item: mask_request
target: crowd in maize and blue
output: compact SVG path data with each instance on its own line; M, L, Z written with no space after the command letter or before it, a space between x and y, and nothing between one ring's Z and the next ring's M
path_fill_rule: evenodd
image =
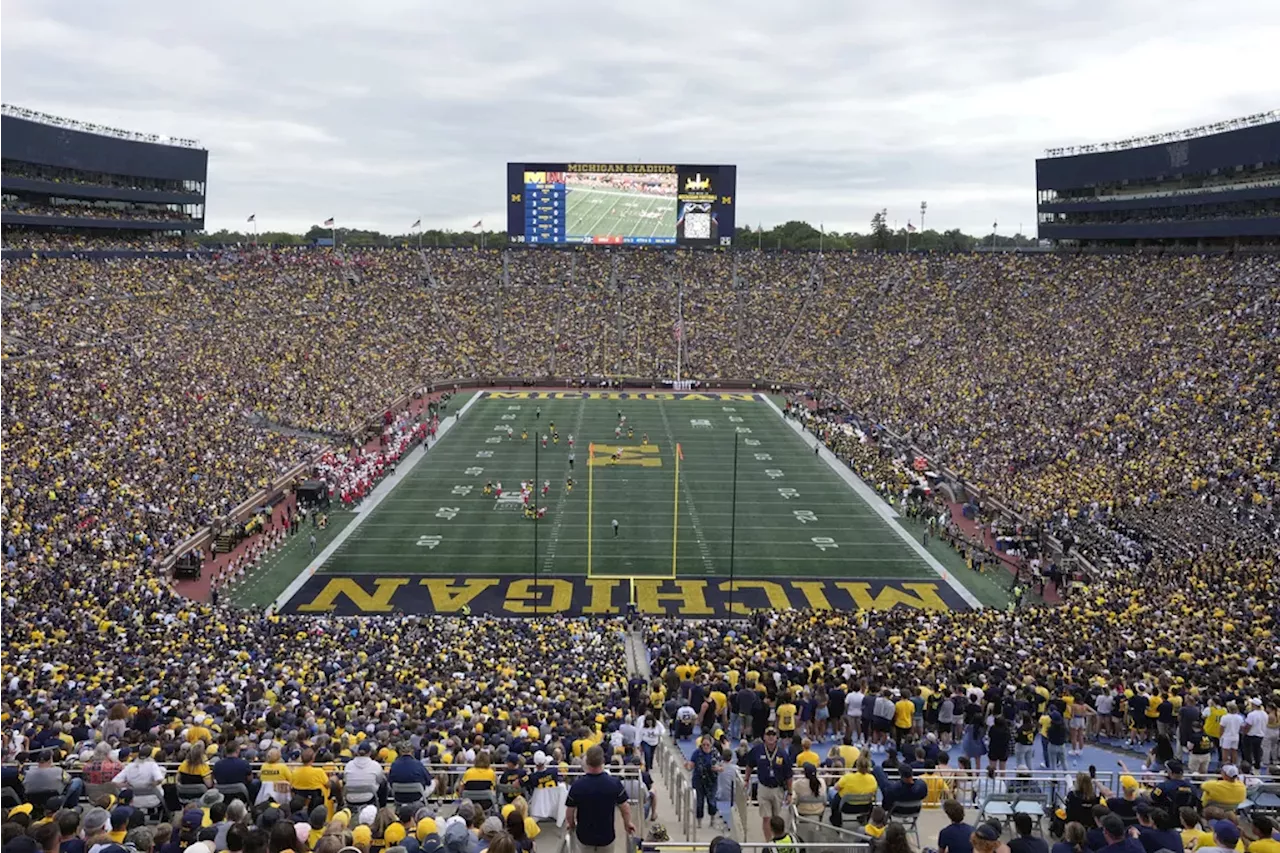
M5 812L5 853L60 846L49 826L83 830L90 853L109 851L127 813L66 810L82 793L41 760L78 762L86 781L145 780L150 760L227 755L266 760L257 781L288 780L280 764L309 759L339 779L365 751L458 760L474 748L580 757L585 744L611 737L650 696L665 706L671 694L627 682L620 620L285 616L183 599L157 569L175 546L301 460L354 440L387 400L446 376L668 374L677 360L673 324L681 323L685 372L702 380L757 378L809 387L807 424L867 480L892 493L908 475L882 424L1086 555L1095 572L1072 583L1060 602L1011 611L765 612L746 622L650 625L655 668L703 691L755 673L779 725L792 688L798 711L858 682L923 701L958 690L1023 715L1045 709L1050 740L1092 700L1136 712L1141 734L1168 729L1167 708L1204 707L1204 731L1229 735L1235 714L1265 713L1261 758L1274 758L1280 683L1276 491L1280 475L1280 287L1273 259L1243 256L933 255L257 249L173 259L5 259L2 730L6 762L4 782L23 801ZM290 848L335 853L345 843L412 846L414 814L343 815L333 809L307 817ZM164 853L187 848L206 816L182 816L156 844ZM287 802L253 819L290 831Z

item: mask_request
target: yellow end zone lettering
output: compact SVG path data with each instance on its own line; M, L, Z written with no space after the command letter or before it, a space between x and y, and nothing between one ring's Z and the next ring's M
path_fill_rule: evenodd
M951 587L936 582L888 580L784 580L742 577L731 584L727 580L685 577L674 579L638 576L632 578L568 576L534 578L514 576L423 577L410 575L381 577L317 575L309 579L292 601L285 605L284 612L348 615L398 613L409 615L474 613L519 616L556 613L574 615L620 615L628 604L628 589L634 589L636 604L644 614L679 617L716 617L748 615L756 609L877 610L903 609L925 611L965 609L967 605Z
M748 392L705 392L684 393L662 392L617 392L595 391L486 391L481 394L487 398L500 400L602 400L619 402L628 401L683 401L706 402L712 401L731 402L755 402L755 394Z

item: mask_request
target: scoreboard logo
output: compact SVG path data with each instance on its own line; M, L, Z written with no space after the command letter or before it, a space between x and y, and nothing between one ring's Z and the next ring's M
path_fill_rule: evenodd
M686 192L692 192L705 191L711 189L711 182L709 177L704 177L700 172L695 175L686 179L685 188Z

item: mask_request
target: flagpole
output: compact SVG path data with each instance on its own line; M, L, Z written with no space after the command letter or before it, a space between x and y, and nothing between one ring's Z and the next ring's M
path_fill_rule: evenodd
M676 374L675 378L677 383L681 380L683 340L682 317L682 287L678 286L677 290L678 296L678 328L680 333L677 339L677 357Z
M731 509L731 529L729 575L729 589L728 606L729 614L733 614L735 591L735 554L736 532L736 499L739 441L740 435L735 431Z
M909 254L910 248L911 222L908 219L908 225L906 231L906 242L905 251Z
M758 244L757 248L759 252L762 248L762 223L758 223Z
M254 237L253 244L256 249L258 242L258 225L256 219L256 215L255 213L253 222L254 226Z

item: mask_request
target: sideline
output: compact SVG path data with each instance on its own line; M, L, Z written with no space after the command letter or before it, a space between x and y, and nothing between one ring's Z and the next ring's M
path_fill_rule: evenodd
M284 590L271 605L273 612L278 613L333 554L395 488L398 484L414 471L421 460L439 445L447 433L459 422L460 416L483 396L483 391L476 391L453 417L442 421L437 433L437 440L424 451L410 451L411 460L397 467L397 471L375 486L369 497L355 512L354 517L347 525Z
M973 609L983 609L983 605L975 595L922 546L910 532L895 521L900 516L880 495L859 477L831 451L796 421L785 417L781 409L766 394L757 394L759 398L776 413L780 420L798 434L808 447L819 446L819 455L888 526L945 582Z

